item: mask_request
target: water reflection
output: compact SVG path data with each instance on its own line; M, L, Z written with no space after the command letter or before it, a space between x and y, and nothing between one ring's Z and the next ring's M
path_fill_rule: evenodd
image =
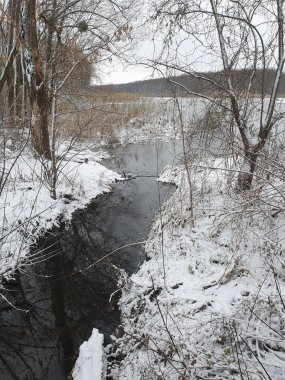
M49 246L56 253L53 258L45 262L26 269L26 273L19 274L15 283L8 285L8 289L5 295L19 308L28 310L27 313L17 310L2 303L0 332L1 336L0 349L0 379L66 379L71 370L78 353L78 347L84 339L87 339L91 332L92 325L95 325L108 336L113 330L115 324L119 317L114 298L113 302L109 302L110 294L116 290L117 269L108 263L103 262L87 271L78 272L79 268L84 268L94 257L96 249L96 258L104 255L101 249L93 244L94 252L92 256L87 251L83 256L84 245L77 241L72 250L68 249L74 240L68 236L67 231L56 231L43 241L36 248L40 250ZM76 237L76 225L72 232Z
M147 236L150 223L155 211L159 208L159 202L162 202L172 194L173 188L158 184L155 178L143 175L154 175L167 164L171 164L176 157L176 148L166 144L160 146L135 144L123 149L119 148L113 153L119 161L113 160L108 161L108 166L135 173L139 176L131 181L117 183L115 191L97 198L84 210L76 212L68 231L62 226L48 233L32 250L33 262L18 273L15 280L6 284L5 297L10 300L11 305L1 299L0 306L0 379L63 379L67 378L77 357L80 344L91 335L92 328L96 327L104 334L106 343L119 321L119 312L117 308L118 292L111 296L117 289L117 284L121 268L130 273L136 270L145 258L141 243ZM47 255L49 260L43 260Z

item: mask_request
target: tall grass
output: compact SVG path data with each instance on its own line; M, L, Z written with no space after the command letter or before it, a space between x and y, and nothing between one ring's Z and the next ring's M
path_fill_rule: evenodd
M145 98L129 94L109 94L103 95L91 94L87 94L79 96L73 96L63 97L58 101L57 114L57 137L64 138L72 136L79 137L83 139L98 139L103 140L108 143L115 143L117 139L117 134L120 128L126 127L131 120L139 118L143 120L149 115L154 112L154 104L151 98Z

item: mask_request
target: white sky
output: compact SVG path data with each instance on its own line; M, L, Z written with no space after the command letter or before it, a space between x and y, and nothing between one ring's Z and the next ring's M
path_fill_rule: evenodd
M132 63L123 62L116 58L113 58L112 62L106 61L101 67L102 72L100 78L103 84L111 84L126 83L140 80L149 79L152 77L153 71L152 69L148 69L145 65L141 64L136 64L136 62L142 62L153 57L154 51L154 43L149 39L145 37L138 42L136 47L129 53L129 57L128 61Z
M102 75L101 79L104 84L111 84L126 83L140 80L149 79L152 74L152 70L147 69L140 65L136 65L128 66L118 63L116 64L111 64L110 67L106 68L106 73Z
M161 49L163 45L161 40L154 40L149 29L138 28L136 31L137 48L130 53L129 61L133 64L129 64L121 62L115 57L112 62L106 61L101 67L101 83L106 84L114 84L132 82L161 76L156 72L154 74L153 70L142 64L135 64L135 62L147 62L148 59L152 59ZM181 33L175 36L180 43L179 54L183 57L181 61L191 61L191 68L197 71L202 71L219 70L222 68L220 56L218 57L213 55L211 51L209 51L195 47L191 41ZM254 16L254 22L263 36L266 36L267 26L263 25L264 18L258 15ZM181 74L181 72L176 74Z

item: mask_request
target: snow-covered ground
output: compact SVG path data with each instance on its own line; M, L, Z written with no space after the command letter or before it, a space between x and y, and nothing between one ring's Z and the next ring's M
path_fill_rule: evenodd
M235 179L231 172L221 170L224 164L222 159L199 163L206 169L191 169L194 206L195 228L191 224L191 214L189 208L189 184L183 168L167 168L160 178L164 181L173 180L179 188L158 214L145 247L148 259L136 274L125 280L120 305L122 312L122 327L111 348L113 362L111 374L115 380L173 379L240 379L255 380L268 379L281 380L285 378L285 309L284 240L285 233L284 220L281 216L272 217L273 198L280 207L282 201L279 193L284 190L283 185L260 189L259 199L239 195L228 186ZM264 202L270 194L271 207L265 206Z
M189 176L183 167L167 167L159 180L175 183L178 189L157 215L145 247L148 259L136 274L121 280L122 296L120 303L122 314L122 327L114 338L114 343L105 351L114 360L109 370L113 379L123 380L182 379L259 380L266 379L283 380L285 376L285 281L284 247L285 227L283 213L285 208L284 195L284 181L282 171L271 180L255 184L252 192L240 194L235 192L237 161L229 157L200 159L196 157L193 161L189 160L191 182L189 187ZM16 161L14 152L8 153L5 172L11 171L1 197L1 244L0 273L8 278L27 256L30 246L46 231L63 219L69 221L75 209L85 207L92 198L111 189L112 183L120 176L99 164L100 156L87 149L82 154L77 151L70 151L60 163L56 199L52 199L50 181L46 168L34 159L27 149ZM125 143L161 138L168 139L181 136L181 126L177 125L167 112L155 119L133 119L123 128L118 129L116 140ZM75 379L99 379L103 370L102 353L102 336L95 329L89 341L83 344L74 372ZM61 156L65 149L63 145L57 154ZM31 263L37 261L37 257L28 257ZM189 208L193 196L193 211Z
M20 265L23 260L27 263L27 256L30 246L44 233L62 220L69 221L76 209L83 208L94 198L104 192L110 191L115 180L119 178L118 174L105 168L99 162L104 154L95 153L90 150L79 151L69 151L67 155L62 156L63 146L59 152L59 161L57 185L57 199L52 199L51 194L51 182L47 174L50 168L36 160L31 152L27 149L17 158L17 152L10 152L6 150L6 158L4 172L9 173L0 201L1 235L0 275L8 276ZM28 259L30 263L38 261L36 257L29 256ZM40 260L45 259L41 256Z
M72 374L74 380L101 380L103 374L104 366L104 361L103 342L104 338L103 334L100 334L97 329L93 329L92 334L88 341L84 342L80 347L79 356L75 364Z
M165 141L182 137L181 128L181 122L177 106L179 103L179 108L183 114L183 119L186 134L187 130L194 118L196 119L202 115L206 103L200 99L180 98L176 99L170 98L142 98L132 105L137 107L138 111L138 115L130 118L128 122L124 123L118 123L111 129L111 133L99 134L99 139L102 144L107 144L109 140L124 145L124 144L148 141L153 141L157 139L162 139ZM121 113L128 113L128 105L124 103ZM106 128L107 132L111 128Z
M235 191L236 173L240 168L237 157L226 156L219 159L209 158L205 161L199 157L190 162L192 196L193 200L194 228L190 206L190 197L189 177L183 167L167 167L159 180L175 183L178 189L157 215L145 248L148 259L136 274L121 280L122 296L120 303L122 314L122 325L113 338L114 342L105 350L112 362L109 369L111 378L118 380L193 379L245 380L285 379L285 297L284 248L285 226L283 214L284 206L284 184L282 171L267 182L256 183L251 192L240 194ZM117 140L123 143L142 141L160 138L167 139L181 137L181 125L171 114L168 107L158 118L134 118L123 128L117 130ZM187 135L188 120L184 126Z
M120 144L134 143L139 142L152 141L162 137L165 141L176 138L181 138L181 130L175 124L172 119L166 116L159 116L161 117L141 119L143 118L134 118L129 121L124 127L119 128L116 132L116 137Z

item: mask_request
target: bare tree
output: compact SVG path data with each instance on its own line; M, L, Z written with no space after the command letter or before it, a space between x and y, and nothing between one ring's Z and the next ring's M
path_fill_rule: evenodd
M275 125L284 115L276 110L276 104L284 66L284 0L278 0L274 1L258 0L250 2L242 0L212 0L198 1L194 0L186 1L163 1L154 5L155 11L152 18L159 26L159 34L163 34L164 42L160 56L152 62L160 70L164 70L165 74L173 85L183 89L184 94L205 99L231 115L242 146L243 163L238 179L238 189L248 191L251 187L259 155L270 137L272 129ZM252 105L251 97L257 92L261 102L258 112L259 126L255 138L250 134L250 129L253 123L251 119ZM187 75L196 79L201 86L197 88L190 87L171 77L170 73ZM214 67L220 72L216 75L210 74L197 67L197 60L208 62L207 68ZM268 68L274 69L274 80L267 86L266 73ZM256 92L256 78L261 73L261 81ZM212 90L207 92L200 90L204 83Z
M1 29L1 58L2 63L0 79L0 94L2 94L6 83L7 85L7 94L5 94L8 100L7 105L10 118L15 113L19 112L19 107L16 107L17 102L17 98L19 95L22 78L21 77L21 65L19 52L20 48L19 18L19 4L18 0L10 0L2 4L1 13L2 22Z
M16 0L12 4L14 13L20 12L19 16L21 31L22 59L24 70L24 74L29 91L30 106L32 112L31 123L35 148L40 156L51 159L49 128L52 100L55 88L59 89L69 82L73 72L84 62L89 61L90 65L103 58L106 54L115 54L117 46L127 35L129 31L130 3L126 4L120 1L115 2L107 0L103 1L97 1L81 0L69 2L54 0L26 0L20 3ZM15 53L11 58L12 63Z
M49 160L51 157L48 128L49 103L48 92L48 84L45 77L43 63L40 52L36 14L36 0L27 0L22 3L21 16L22 40L24 48L23 58L26 79L28 84L30 102L32 113L32 117L31 121L34 140L36 150L39 154L44 156Z
M77 112L76 103L80 103L80 110L83 101L77 95L88 92L94 66L102 63L113 55L122 55L131 43L130 35L131 29L130 22L132 17L135 1L85 0L68 1L54 0L6 0L0 6L1 21L0 36L0 47L1 51L0 72L1 124L2 137L1 144L4 153L1 179L8 179L9 171L5 166L6 127L16 127L14 131L8 132L9 136L15 135L14 141L19 140L17 136L21 126L29 127L30 131L24 138L23 146L30 145L26 138L31 139L36 156L40 159L53 197L56 198L56 183L58 168L61 162L57 162L55 140L60 134L61 125L55 111L69 102L68 108L71 113L70 105L74 103L74 111ZM2 190L7 180L2 180L1 185ZM90 103L85 99L86 107L90 108ZM72 141L71 147L74 143L74 136L70 136ZM80 135L79 131L76 136Z

